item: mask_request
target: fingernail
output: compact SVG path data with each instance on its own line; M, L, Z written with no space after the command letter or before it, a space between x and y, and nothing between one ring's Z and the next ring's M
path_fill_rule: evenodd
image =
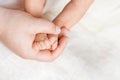
M56 26L56 34L62 33L61 32L61 30L59 26Z

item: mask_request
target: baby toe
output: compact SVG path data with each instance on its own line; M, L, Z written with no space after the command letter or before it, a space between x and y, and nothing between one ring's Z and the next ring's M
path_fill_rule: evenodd
M42 34L40 33L36 35L35 40L36 42L43 41L46 39L47 39L47 34Z
M57 40L52 44L51 49L51 50L55 50L56 49L58 45L58 41Z
M44 43L46 47L46 49L50 49L51 45L49 40L48 39L44 41Z
M56 42L52 45L52 50L55 50L56 49L58 45L58 41L54 41Z
M40 47L39 42L34 42L33 48L38 51L41 49L41 45Z
M45 50L46 48L46 44L45 46L44 41L40 41L39 44L40 47L41 45L41 50Z
M49 40L52 45L57 39L58 41L58 35L49 35Z

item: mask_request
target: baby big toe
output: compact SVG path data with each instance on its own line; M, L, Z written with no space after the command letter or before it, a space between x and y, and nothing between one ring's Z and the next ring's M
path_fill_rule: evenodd
M58 45L58 41L57 40L52 44L51 49L51 50L55 50L56 49Z
M58 35L48 35L49 40L52 45L58 38Z

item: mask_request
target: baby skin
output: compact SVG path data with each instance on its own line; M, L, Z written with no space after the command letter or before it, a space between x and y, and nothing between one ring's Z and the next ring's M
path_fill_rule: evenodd
M91 4L92 4L93 0L71 0L64 8L61 12L53 21L53 23L61 28L61 34L59 35L67 35L66 31L67 32L68 32L72 26L76 24L84 15L86 11L87 11ZM49 34L39 33L41 34L37 34L34 43L35 41L35 49L40 50L46 50L44 49L55 50L57 48L58 42L58 35L53 34ZM30 13L31 14L36 17L41 18L43 14L42 13L46 0L26 0L25 3L25 7L26 11Z

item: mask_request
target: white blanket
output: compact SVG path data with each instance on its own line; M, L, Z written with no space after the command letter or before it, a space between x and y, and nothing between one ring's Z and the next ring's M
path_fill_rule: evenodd
M93 4L89 10L80 22L75 26L71 32L69 41L68 45L62 55L55 61L50 63L46 63L27 60L22 59L7 49L4 45L0 44L0 80L120 80L120 0L95 0L94 4ZM50 18L51 19L53 19L69 0L53 0L54 2L50 0L49 1L48 6L45 11L46 12L46 16ZM9 1L11 0L6 0Z

